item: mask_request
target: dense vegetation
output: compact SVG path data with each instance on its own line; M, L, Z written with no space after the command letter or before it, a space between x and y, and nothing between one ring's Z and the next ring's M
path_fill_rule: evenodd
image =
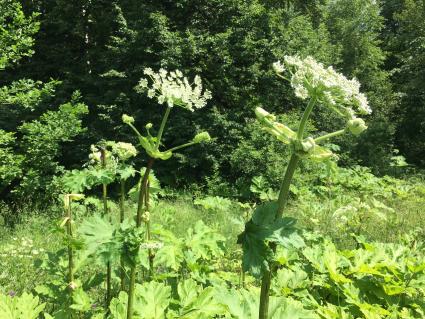
M425 160L425 2L420 0L330 0L302 1L252 0L102 1L98 0L54 1L0 0L0 319L73 318L149 319L154 318L348 318L425 318L425 181L424 170Z

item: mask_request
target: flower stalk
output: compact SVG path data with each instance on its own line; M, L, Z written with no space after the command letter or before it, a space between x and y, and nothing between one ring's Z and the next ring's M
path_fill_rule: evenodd
M136 227L141 228L144 203L144 199L146 194L146 189L148 185L148 178L154 162L154 158L149 158L147 166L144 175L140 182L140 183L137 212L136 217ZM128 294L127 315L127 319L132 319L133 315L134 294L134 290L136 275L136 265L132 265L130 272L130 280Z
M159 131L158 132L156 144L155 146L157 151L159 149L160 143L163 133L164 129L170 113L171 109L171 107L167 107L165 113L161 122Z
M120 183L120 222L121 224L124 220L125 215L125 180L121 178ZM120 263L121 270L120 275L120 290L123 291L125 290L125 274L126 276L125 268L125 264L123 259L121 256Z
M71 204L70 201L68 207L65 208L66 210L67 225L68 245L68 278L70 288L73 285L74 281L74 259L73 250L71 242L73 238L72 221L72 213Z
M106 286L105 309L109 309L109 305L112 297L112 289L111 284L112 270L110 261L108 261L107 264L106 285ZM106 183L102 183L102 190L103 212L104 217L108 214L107 185ZM106 169L106 151L104 147L103 146L100 150L101 156L101 164L103 169ZM109 216L109 220L111 221L111 216Z

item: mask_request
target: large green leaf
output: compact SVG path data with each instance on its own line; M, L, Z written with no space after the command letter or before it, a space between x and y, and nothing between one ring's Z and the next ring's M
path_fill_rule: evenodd
M269 270L269 264L272 260L274 255L273 251L270 247L270 243L279 244L286 246L299 247L303 247L303 240L297 233L295 227L295 219L286 217L284 218L280 217L276 218L277 207L277 203L273 202L269 202L259 206L254 212L251 220L246 223L244 232L238 236L238 243L242 245L243 253L243 269L250 272L254 277L260 277L264 271Z
M85 312L90 310L91 308L92 303L90 298L86 292L81 288L78 288L72 292L72 298L73 304L69 307L80 312Z
M0 293L0 319L37 319L44 308L45 304L39 304L39 298L25 292L20 296L15 296L13 297L4 295Z
M78 232L83 240L85 245L87 254L97 256L99 257L101 262L105 263L118 258L120 254L121 248L120 250L121 243L116 241L114 235L116 228L106 219L97 214L90 217L86 218L78 229Z
M143 319L161 319L165 318L166 309L167 309L170 303L171 293L171 287L166 286L162 283L153 281L140 285L136 285L135 290L135 305L134 309L136 313Z

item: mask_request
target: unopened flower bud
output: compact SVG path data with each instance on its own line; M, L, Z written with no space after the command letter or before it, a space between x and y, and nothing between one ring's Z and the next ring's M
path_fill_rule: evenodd
M134 119L134 118L125 114L123 114L122 117L122 121L126 124L133 124L135 120Z
M74 290L79 287L78 286L75 282L70 282L72 283L69 283L69 288L72 290Z
M266 118L267 119L275 121L274 120L276 119L274 115L272 114L271 114L262 108L260 107L258 107L255 109L255 113L257 117L260 121Z
M307 153L313 150L316 145L316 144L313 138L312 137L308 137L308 138L301 142L302 147L303 151Z
M351 133L355 135L359 135L360 134L365 130L367 129L367 127L363 119L359 118L356 118L349 121L348 120L347 126Z
M153 126L153 124L151 123L147 123L145 126L146 129L148 130L152 128Z
M205 142L211 140L211 138L208 132L202 132L197 134L196 134L194 138L193 137L193 142L196 143L200 143Z
M149 222L150 218L150 213L149 211L145 211L142 215L142 219L145 223Z

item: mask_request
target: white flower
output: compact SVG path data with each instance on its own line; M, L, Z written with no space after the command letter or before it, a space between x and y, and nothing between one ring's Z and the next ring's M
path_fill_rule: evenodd
M144 70L144 74L147 75L148 75L152 76L154 73L152 69L150 68L145 68Z
M147 88L148 84L148 83L147 79L141 79L139 82L139 86L142 88Z
M285 70L285 68L283 64L282 65L280 61L278 61L273 63L273 70L277 73L283 73Z
M149 98L153 98L155 95L155 90L153 89L149 89L147 95Z
M195 76L193 84L191 85L186 77L184 77L181 71L177 70L169 72L161 68L158 73L155 73L149 68L145 69L144 73L149 76L152 81L152 85L149 88L148 80L144 79L140 80L138 88L142 91L147 89L147 94L149 98L154 98L156 97L159 104L167 103L167 106L171 108L175 105L185 108L191 111L195 109L201 108L206 105L207 100L211 99L211 92L203 89L202 80L199 74Z
M164 95L160 95L158 98L158 103L162 105L165 101L165 96Z

